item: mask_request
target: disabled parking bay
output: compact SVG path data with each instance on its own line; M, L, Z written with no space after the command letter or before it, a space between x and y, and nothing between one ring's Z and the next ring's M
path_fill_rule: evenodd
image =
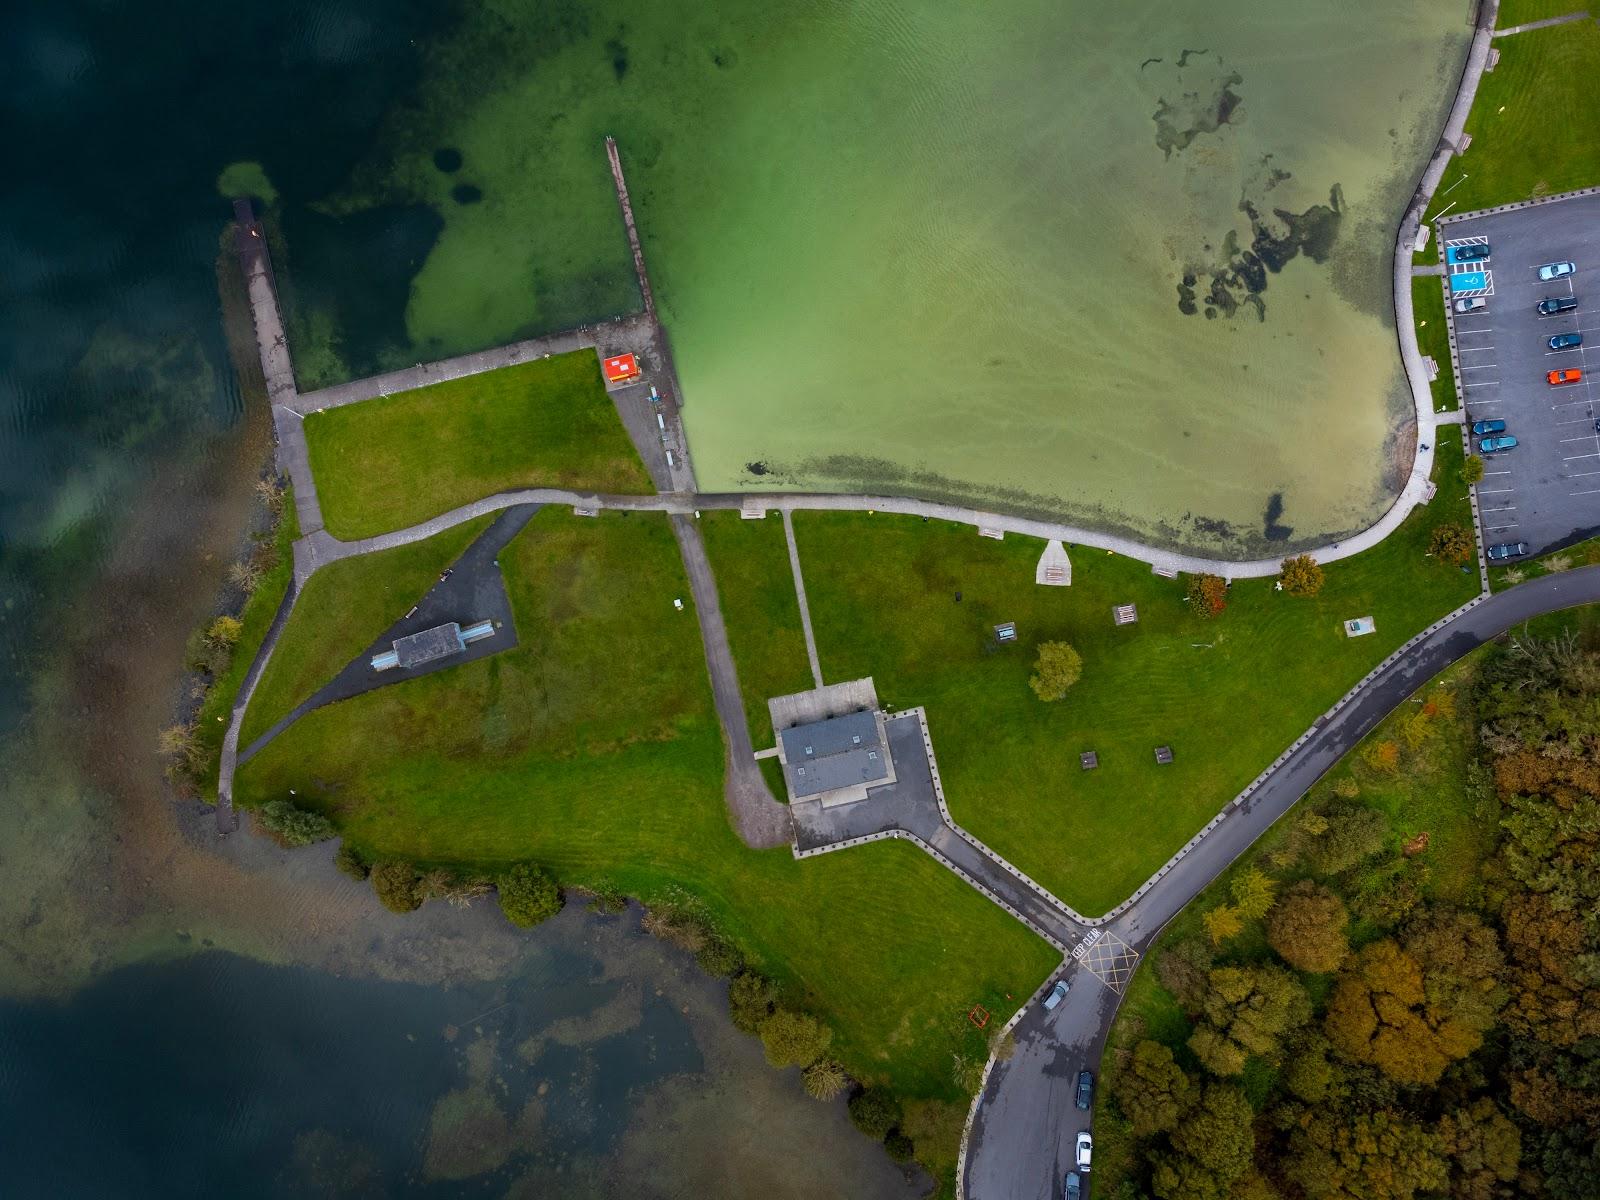
M1600 532L1600 392L1596 392L1596 373L1600 371L1600 195L1584 195L1495 212L1447 218L1438 227L1446 265L1447 308L1462 397L1469 422L1502 419L1519 444L1511 450L1485 456L1485 477L1478 490L1485 545L1525 540L1535 555ZM1546 297L1574 297L1579 303L1573 311L1545 317L1535 307ZM1574 261L1576 274L1544 283L1537 274L1542 263ZM1547 339L1565 333L1581 333L1583 346L1552 351ZM1453 301L1464 296L1484 297L1487 307L1472 313L1456 313ZM1583 373L1581 381L1551 386L1548 372L1575 368ZM1490 256L1457 262L1459 247L1489 245Z

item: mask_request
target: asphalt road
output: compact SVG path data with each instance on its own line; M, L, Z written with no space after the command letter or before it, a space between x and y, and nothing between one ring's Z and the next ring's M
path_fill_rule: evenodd
M1144 952L1165 924L1244 851L1380 720L1450 663L1529 618L1600 600L1600 566L1537 578L1485 600L1423 640L1316 731L1248 800L1229 815L1139 900L1103 929ZM1074 1139L1092 1115L1074 1108L1073 1093L1077 1072L1085 1067L1096 1073L1120 998L1083 968L1071 968L1069 997L1051 1014L1036 1005L1015 1028L1016 1053L992 1071L971 1133L962 1194L971 1200L1060 1200L1063 1172L1070 1170Z

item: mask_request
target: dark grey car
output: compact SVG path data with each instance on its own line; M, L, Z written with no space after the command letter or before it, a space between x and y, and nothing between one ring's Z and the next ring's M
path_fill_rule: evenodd
M1081 1070L1077 1078L1076 1105L1080 1110L1089 1110L1092 1104L1093 1076L1088 1070Z

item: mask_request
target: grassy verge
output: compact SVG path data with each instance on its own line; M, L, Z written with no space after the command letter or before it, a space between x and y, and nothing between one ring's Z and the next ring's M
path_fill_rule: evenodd
M292 545L300 535L292 488L282 494L282 513L274 530L272 566L262 574L260 581L247 599L239 616L243 628L226 671L214 680L196 717L194 740L208 766L200 790L209 799L215 799L221 747L227 728L228 719L241 686L289 586L293 574Z
M1436 460L1437 496L1376 549L1326 567L1326 584L1315 599L1277 594L1270 579L1235 582L1225 612L1212 621L1193 616L1184 599L1184 581L1162 579L1134 560L1078 548L1071 588L1040 588L1032 581L1041 543L1028 538L980 539L966 526L883 515L800 513L796 525L823 670L830 679L874 675L881 699L895 706L925 705L949 803L958 822L1073 906L1088 914L1102 913L1129 894L1337 698L1402 641L1477 592L1477 577L1424 557L1431 529L1447 520L1468 521L1457 440L1442 442ZM1084 659L1082 679L1059 704L1040 703L1027 685L1039 641L1072 642ZM1376 634L1349 640L1341 622L1367 614L1376 618ZM1000 621L1016 621L1021 643L997 649L991 628ZM1138 604L1139 623L1115 628L1111 608L1126 601ZM1100 769L1080 771L1078 753L1097 750ZM1158 767L1152 750L1171 745L1177 761Z
M1441 280L1432 276L1412 278L1414 312L1416 320L1418 344L1422 354L1433 358L1439 369L1438 377L1430 384L1435 412L1453 410L1459 405L1451 365L1446 318Z
M1591 20L1526 32L1496 42L1501 58L1495 70L1484 74L1465 128L1474 141L1468 152L1452 162L1444 177L1444 186L1430 205L1429 221L1448 204L1453 214L1570 190L1600 183L1600 141L1573 135L1573 130L1594 128L1600 121L1600 94L1591 84L1600 69L1600 26ZM1544 6L1529 3L1502 8L1501 22Z
M705 512L699 524L718 583L718 593L739 678L753 745L758 749L774 744L766 701L771 697L805 690L813 686L782 521L775 513L760 521L746 521L736 512Z
M1586 9L1593 10L1586 0L1502 0L1497 16L1496 28L1504 29L1531 22L1565 15Z
M914 847L884 842L797 863L786 848L752 853L731 833L721 793L723 752L693 613L672 611L670 597L689 594L670 527L660 515L607 513L587 521L547 508L502 554L522 645L505 653L319 709L296 724L243 769L239 799L256 804L292 789L332 817L350 843L367 855L493 870L513 860L536 858L572 886L620 889L651 903L689 895L797 1002L815 1008L835 1029L834 1052L857 1077L889 1083L907 1095L959 1100L952 1055L981 1056L985 1042L964 1016L978 1002L1004 1021L1056 961L1048 946Z
M305 422L310 458L329 533L346 541L409 526L484 496L519 487L544 486L617 493L649 493L652 486L604 387L595 353L579 351L311 414Z
M1338 885L1346 898L1383 885L1394 868L1394 853L1417 835L1427 833L1427 846L1408 863L1427 898L1455 905L1474 904L1482 887L1481 865L1495 847L1496 828L1478 817L1468 796L1467 769L1476 740L1476 715L1472 706L1472 683L1484 650L1451 667L1383 722L1315 786L1301 804L1321 808L1343 792L1389 817L1388 855L1369 860ZM1101 1095L1114 1095L1117 1070L1138 1040L1149 1038L1167 1044L1187 1067L1195 1062L1186 1044L1192 1028L1179 1003L1158 978L1156 967L1163 950L1188 939L1205 939L1203 913L1230 899L1230 884L1237 875L1253 868L1276 880L1279 891L1312 872L1302 864L1281 869L1271 856L1283 845L1295 816L1290 814L1176 916L1141 961L1120 1008L1102 1064ZM1135 1170L1135 1142L1125 1123L1115 1118L1095 1126L1101 1184L1109 1189ZM1259 922L1252 922L1219 953L1219 963L1264 962L1272 957ZM1389 742L1400 750L1395 770L1377 769L1367 763L1370 747ZM1358 919L1351 931L1356 943L1372 938L1375 930ZM1408 740L1408 725L1428 735L1413 746Z
M1600 537L1594 537L1546 555L1501 567L1491 566L1489 574L1491 590L1498 592L1524 581L1568 569L1600 563Z
M301 594L254 694L242 725L240 746L245 747L329 680L417 602L439 575L495 518L487 515L447 530L420 542L329 564L313 574Z

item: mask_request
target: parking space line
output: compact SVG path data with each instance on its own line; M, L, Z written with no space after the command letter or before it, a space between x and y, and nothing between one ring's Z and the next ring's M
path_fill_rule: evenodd
M1600 458L1600 453L1589 453L1585 454L1565 457L1562 461L1572 461L1589 458Z
M1562 444L1573 442L1588 442L1594 440L1595 436L1594 433L1583 437L1567 438L1560 439Z
M1462 371L1496 369L1496 364L1481 365L1465 366L1461 367Z
M1589 489L1591 490L1578 491L1569 493L1570 496L1578 496L1592 494L1600 494L1600 489Z
M1518 489L1487 489L1479 488L1477 493L1481 496L1484 495L1503 494L1516 491Z

